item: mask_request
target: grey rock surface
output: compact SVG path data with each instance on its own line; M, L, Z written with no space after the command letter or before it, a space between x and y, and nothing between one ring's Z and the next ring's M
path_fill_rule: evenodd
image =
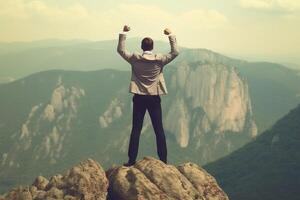
M0 200L229 200L224 191L219 187L216 180L202 168L193 163L186 163L176 167L172 165L166 164L152 157L145 157L133 166L129 167L119 166L112 167L105 172L102 168L99 163L91 159L86 160L73 167L63 175L55 175L48 179L39 175L30 186L20 186L12 189L2 196Z
M215 179L204 170L197 165L192 163L187 163L177 167L171 165L165 164L159 160L150 157L146 157L138 162L133 166L129 167L120 166L109 169L106 173L110 183L109 190L109 196L110 200L140 200L144 199L151 200L223 200L228 200L228 198L224 191L219 187Z
M102 168L99 163L91 159L88 159L84 161L73 167L69 170L63 175L58 174L58 175L53 176L48 180L44 177L41 176L37 177L31 186L21 186L14 188L7 193L3 195L2 199L7 200L43 200L48 199L55 200L82 200L80 199L89 200L105 200L107 196L108 181L105 175L105 172Z

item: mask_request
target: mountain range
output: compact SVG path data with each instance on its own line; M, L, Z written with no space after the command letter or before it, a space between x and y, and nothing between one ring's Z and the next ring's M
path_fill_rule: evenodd
M251 142L227 156L205 166L208 171L216 177L222 187L232 200L239 199L248 200L252 199L263 200L270 199L274 200L285 199L294 200L299 199L300 170L300 155L299 151L300 141L300 103L295 109L291 110L288 114L278 121L269 129Z
M116 69L124 71L130 71L130 66L125 62L121 58L116 52L117 40L96 41L78 40L60 40L53 39L28 42L0 43L0 84L21 78L37 72L54 69L70 70L91 71L102 69ZM238 72L246 79L249 86L249 90L253 105L253 110L258 127L258 132L261 132L272 125L277 120L285 115L288 111L296 106L299 101L300 93L298 86L299 82L299 70L290 69L280 64L265 62L248 62L244 60L234 59L206 49L193 49L180 47L181 54L175 59L173 64L179 63L183 61L190 63L199 62L221 63L227 66L236 67ZM126 44L128 50L132 51L140 51L140 44L141 38L128 38ZM155 41L154 52L169 52L169 45L163 41ZM270 105L274 103L274 106L263 106L266 104Z
M89 72L74 72L57 70L41 72L19 80L0 86L0 92L3 96L0 101L1 119L1 142L0 146L1 156L1 179L12 183L29 180L34 175L41 174L50 174L70 166L84 157L92 155L101 160L105 167L121 160L126 160L128 141L131 129L131 114L132 106L131 97L128 93L128 80L131 76L127 71L109 70L104 70ZM198 63L194 65L181 65L170 69L166 76L166 81L170 82L169 91L172 95L163 97L163 102L165 131L168 139L169 153L169 160L176 163L193 158L198 163L206 163L228 154L256 136L257 131L251 110L251 103L249 98L247 84L239 77L234 69L220 64L212 65ZM142 132L140 155L156 155L155 142L151 122L147 113ZM188 79L201 83L201 88L187 82ZM205 76L209 72L212 76L212 80ZM228 112L232 109L236 109L235 113ZM44 168L50 164L52 168ZM220 96L226 94L226 98ZM182 71L186 72L184 77Z
M86 157L93 156L106 167L127 159L128 140L131 129L132 96L128 92L130 76L130 66L116 54L116 41L87 42L79 41L59 45L52 41L51 45L40 42L29 47L12 47L8 53L1 50L0 68L4 75L19 78L13 82L0 84L0 188L4 191L17 184L24 184L40 174L47 176L69 167ZM180 163L191 160L201 165L214 161L231 153L254 139L299 102L299 90L300 79L298 71L289 69L277 64L269 63L254 63L230 58L206 49L190 49L181 47L179 57L164 68L169 95L162 97L163 119L168 144L169 160L174 163ZM139 156L148 155L156 156L155 141L150 119L147 113L142 132ZM128 40L128 48L134 50L139 40L135 38ZM166 43L159 42L155 47L164 52L168 47ZM97 68L115 68L90 71Z

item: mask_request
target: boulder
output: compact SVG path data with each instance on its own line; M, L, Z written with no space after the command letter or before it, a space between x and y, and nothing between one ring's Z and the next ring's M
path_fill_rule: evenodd
M4 194L4 199L7 200L33 200L30 190L29 186L19 186L15 188L14 188L11 190L5 195Z
M218 185L217 180L196 164L189 162L176 167L172 165L166 164L152 157L145 157L133 166L129 167L119 166L115 166L109 169L105 172L102 168L99 163L91 159L86 160L66 171L64 175L57 174L48 179L41 176L37 177L31 186L20 186L12 189L7 193L0 197L0 200L228 200L227 196L224 192Z
M223 191L218 185L216 179L208 173L204 169L193 163L189 162L179 166L177 168L192 184L204 199L209 200L217 200L215 199L222 200L227 200L228 198L226 194Z
M134 166L128 167L120 166L109 169L106 173L109 180L109 200L136 200L140 199L147 200L166 200L164 199L173 200L228 200L228 198L224 191L219 187L216 180L203 169L193 163L186 163L177 167L172 165L168 165L158 160L151 157L147 157L137 162Z
M48 181L45 177L39 176L37 177L31 186L20 186L12 189L1 197L0 195L0 200L51 200L95 200L106 200L107 196L108 185L108 181L106 177L105 172L102 168L99 163L91 159L88 159L84 161L73 167L64 174L66 175L61 175L59 174L51 177Z
M34 186L39 190L44 190L49 182L46 178L42 176L38 176L35 180L32 185Z
M108 181L105 172L102 168L99 163L89 158L88 160L70 169L67 173L67 175L62 178L65 184L66 193L76 197L82 198L88 200L96 199L99 200L106 199L108 186Z

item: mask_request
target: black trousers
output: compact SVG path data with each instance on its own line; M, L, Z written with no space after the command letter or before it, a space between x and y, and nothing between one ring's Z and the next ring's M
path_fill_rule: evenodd
M162 117L161 100L159 95L144 95L134 94L133 99L132 97L133 105L132 128L129 145L128 155L131 162L136 161L139 145L139 141L141 132L143 125L144 118L146 110L148 110L154 130L156 137L157 152L160 159L161 160L166 163L167 161L167 151L165 135L162 122Z

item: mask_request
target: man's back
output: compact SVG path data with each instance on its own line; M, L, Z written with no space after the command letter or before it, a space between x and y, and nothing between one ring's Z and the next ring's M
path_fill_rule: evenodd
M171 52L167 54L154 54L150 51L144 51L143 54L135 53L129 53L125 48L126 34L119 34L118 52L125 60L131 64L132 68L132 73L131 80L129 88L129 92L138 94L149 95L160 95L167 94L167 90L164 79L162 71L164 66L173 60L179 53L176 39L175 35L169 35L169 40L171 47Z
M125 47L126 34L119 34L118 53L127 61L131 64L132 68L131 84L130 82L129 92L134 93L132 100L133 104L133 110L132 127L129 144L128 155L129 159L127 163L124 163L124 166L131 166L135 164L138 152L139 140L143 124L144 117L147 109L150 116L156 137L157 152L161 161L167 164L167 148L165 135L163 127L161 101L160 94L167 94L165 83L162 71L163 70L163 66L172 61L178 54L175 36L169 36L169 40L171 45L171 52L167 54L153 54L151 50L153 49L153 40L147 37L142 40L141 48L143 49L143 54L135 53L133 54L128 52ZM131 29L126 24L122 30L126 32ZM168 29L163 30L166 35L168 35L172 32Z

